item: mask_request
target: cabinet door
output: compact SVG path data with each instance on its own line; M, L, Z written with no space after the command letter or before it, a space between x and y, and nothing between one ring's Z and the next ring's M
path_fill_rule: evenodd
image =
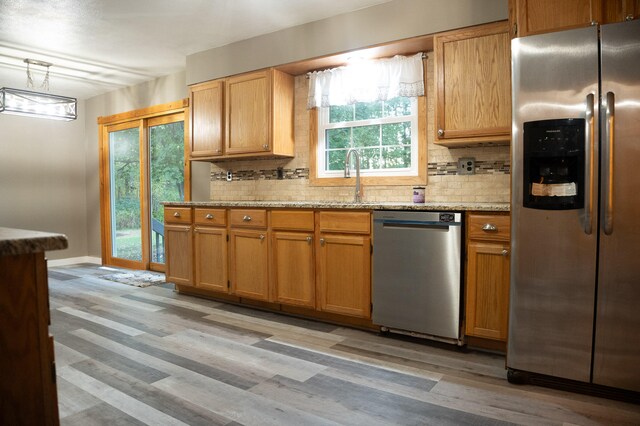
M223 155L223 92L224 82L221 80L217 80L190 87L191 113L191 157L213 157Z
M466 335L506 341L507 337L508 324L509 286L509 244L469 242L468 247L467 264L466 325Z
M170 225L165 225L165 248L166 252L165 256L166 262L166 281L181 285L193 286L193 266L192 261L193 257L192 240L192 230L191 226Z
M228 292L227 261L227 232L225 228L203 227L196 227L194 231L195 253L195 285L203 289L224 292Z
M440 34L434 37L436 57L436 142L446 145L465 144L476 142L508 143L510 139L511 121L510 39L507 21Z
M613 23L636 19L640 16L640 0L604 0L602 23Z
M370 290L371 282L370 266L371 249L369 236L322 234L318 244L318 310L366 318L370 317L371 301Z
M274 295L275 301L282 303L315 308L315 275L313 241L312 233L290 232L274 232L272 236L272 247Z
M517 37L563 30L590 25L592 21L601 22L602 16L602 6L603 0L510 0L510 8L515 16L517 25L515 29Z
M269 71L262 71L231 77L226 80L226 140L225 151L227 155L270 151L270 106L271 102L270 81Z
M269 300L268 253L267 231L249 230L232 230L230 233L230 267L231 289L237 296L260 300Z

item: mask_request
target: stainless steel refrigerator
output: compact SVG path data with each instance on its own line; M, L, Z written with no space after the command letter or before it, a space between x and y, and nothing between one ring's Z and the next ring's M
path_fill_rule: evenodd
M531 373L633 391L640 391L640 20L513 39L512 45L513 101L512 182L512 242L509 335L507 361L510 380L515 381Z

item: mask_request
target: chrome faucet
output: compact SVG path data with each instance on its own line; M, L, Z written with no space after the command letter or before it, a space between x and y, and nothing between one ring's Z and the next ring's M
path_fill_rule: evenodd
M355 193L354 202L359 203L362 201L361 196L360 171L360 156L357 150L352 148L347 151L345 162L344 178L350 178L350 159L352 152L355 156L356 170L356 176Z

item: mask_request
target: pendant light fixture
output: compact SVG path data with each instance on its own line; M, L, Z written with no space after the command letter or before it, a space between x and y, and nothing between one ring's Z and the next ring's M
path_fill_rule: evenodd
M40 88L46 91L41 92L31 91L4 87L0 89L0 112L10 114L52 119L69 121L77 119L77 99L48 93L49 87L49 69L53 64L47 62L30 59L23 60L27 65L27 87L33 88L33 80L30 68L31 65L40 66L46 68L46 73Z

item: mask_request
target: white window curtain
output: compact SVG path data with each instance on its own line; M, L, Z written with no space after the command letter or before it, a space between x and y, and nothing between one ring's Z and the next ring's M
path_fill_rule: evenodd
M423 54L419 53L412 56L396 56L392 58L376 60L362 61L353 65L344 66L328 70L309 73L309 91L307 107L311 109L315 107L323 107L353 104L359 102L369 102L387 100L400 96L407 97L424 96Z

